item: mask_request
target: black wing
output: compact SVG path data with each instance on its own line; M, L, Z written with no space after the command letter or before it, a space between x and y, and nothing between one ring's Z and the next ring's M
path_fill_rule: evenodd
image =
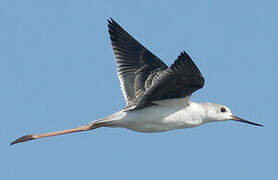
M135 106L129 109L132 110L139 109L146 106L150 104L154 101L175 98L180 98L190 96L194 92L199 89L203 87L204 83L204 79L200 71L186 52L182 52L178 58L170 68L152 73L147 80L145 84L146 86L146 90L138 99Z
M151 72L160 69L167 69L167 65L166 65L157 57L153 54L137 41L130 35L118 24L111 18L108 22L109 33L113 48L114 53L116 58L116 63L118 67L118 75L120 80L121 88L123 94L128 106L133 106L136 102L139 96L143 94L145 90L144 85L145 87L145 82Z

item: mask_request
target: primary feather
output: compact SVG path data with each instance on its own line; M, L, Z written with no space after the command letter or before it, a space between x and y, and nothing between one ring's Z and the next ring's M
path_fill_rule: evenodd
M193 92L203 87L204 83L204 79L201 73L187 53L183 51L171 67L169 67L137 41L112 19L108 21L109 32L118 68L118 75L120 80L121 88L127 104L126 110L132 110L139 109L151 104L153 101L190 96Z

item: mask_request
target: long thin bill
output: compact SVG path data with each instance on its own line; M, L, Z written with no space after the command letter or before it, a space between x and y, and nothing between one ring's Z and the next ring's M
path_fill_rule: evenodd
M231 120L232 120L240 122L246 123L257 126L262 126L264 125L253 122L240 118L236 116L232 116Z

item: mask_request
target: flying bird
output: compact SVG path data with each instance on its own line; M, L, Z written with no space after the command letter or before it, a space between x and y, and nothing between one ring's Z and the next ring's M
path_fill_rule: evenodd
M86 125L75 128L59 131L42 134L31 134L20 137L11 143L11 145L18 143L36 139L65 134L83 131L87 131L102 127L120 127L139 132L159 132L177 129L192 128L210 122L216 122L230 120L246 123L257 126L263 126L263 125L240 118L232 114L231 110L226 106L209 102L203 103L199 103L193 102L189 99L192 93L203 87L205 81L203 76L188 54L183 50L173 64L169 67L156 56L141 44L127 32L116 22L112 18L108 20L108 29L113 49L118 70L118 75L122 92L127 104L125 108L109 116L93 121Z

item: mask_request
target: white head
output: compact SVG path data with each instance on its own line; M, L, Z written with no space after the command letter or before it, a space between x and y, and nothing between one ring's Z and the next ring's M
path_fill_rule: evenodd
M202 103L205 109L205 121L209 122L216 121L221 121L232 120L236 121L250 124L258 126L264 126L262 125L254 122L248 121L246 120L233 115L230 109L226 106L218 104L210 103Z

